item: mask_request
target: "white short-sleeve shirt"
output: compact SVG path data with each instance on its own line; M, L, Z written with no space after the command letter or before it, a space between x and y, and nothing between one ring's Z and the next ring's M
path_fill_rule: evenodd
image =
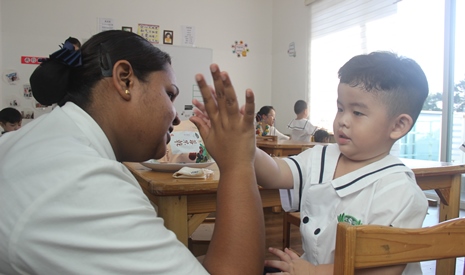
M306 141L310 141L310 137L313 135L317 128L317 127L312 125L309 120L305 119L292 119L288 124L288 128L291 129L291 140Z
M303 258L316 265L334 263L335 238L338 221L342 221L354 224L374 224L406 228L420 228L426 215L428 205L425 195L416 183L414 173L397 158L390 155L376 162L336 179L333 178L340 152L338 146L336 144L325 146L316 146L296 156L285 159L292 172L294 180L294 188L290 190L280 190L285 211L296 211L300 209L301 224L300 229L302 237L304 253ZM422 274L418 263L408 265L403 274Z
M44 115L11 134L3 136L0 141L0 274L209 274L199 262L182 243L178 241L174 233L166 229L136 180L127 168L116 160L111 146L103 131L91 117L76 105L68 102L63 108L57 107L49 114Z

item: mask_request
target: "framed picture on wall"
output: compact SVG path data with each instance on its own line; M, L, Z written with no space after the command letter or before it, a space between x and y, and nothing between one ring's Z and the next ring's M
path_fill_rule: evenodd
M127 26L123 26L122 29L123 31L132 32L132 27Z
M169 30L164 30L163 35L163 43L166 44L171 44L172 46L173 42L173 31Z

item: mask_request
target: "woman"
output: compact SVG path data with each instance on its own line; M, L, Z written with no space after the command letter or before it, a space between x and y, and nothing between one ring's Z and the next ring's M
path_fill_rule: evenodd
M217 99L201 74L196 76L211 119L211 128L199 118L191 119L197 125L208 150L215 159L221 171L218 193L217 220L210 247L202 265L176 237L172 232L166 229L132 174L121 162L126 161L138 162L160 158L165 154L171 131L179 122L173 103L179 92L168 54L152 46L148 41L133 33L121 31L107 31L95 35L86 42L79 52L65 45L35 70L30 80L35 98L42 104L61 103L49 114L45 114L14 133L1 138L0 146L0 274L72 274L76 273L97 274L214 274L244 273L257 274L263 270L264 252L264 233L263 214L255 179L253 164L255 145L253 128L254 99L252 91L248 90L244 116L240 113L235 94L228 76L214 64L211 68Z
M263 106L259 111L256 116L256 134L259 136L277 136L279 141L280 140L290 140L289 136L287 136L278 131L274 126L276 114L274 108L271 106Z

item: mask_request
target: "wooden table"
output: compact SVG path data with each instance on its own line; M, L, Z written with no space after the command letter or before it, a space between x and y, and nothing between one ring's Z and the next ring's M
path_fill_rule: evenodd
M219 177L219 172L216 163L206 168L213 170L214 174L206 179L176 179L172 177L173 172L157 172L145 167L139 163L132 163L126 162L125 164L138 181L147 197L158 207L158 216L163 218L165 226L174 232L180 241L188 246L188 237L193 233L209 214L216 211L216 195ZM279 191L274 189L264 189L258 186L260 193L263 207L272 207L281 205Z
M214 175L207 179L176 179L172 177L172 173L156 172L137 163L124 163L137 179L143 190L150 200L158 206L158 215L164 219L166 227L174 232L180 241L187 246L188 238L210 213L216 211L216 193L219 176L218 168L215 164L207 168L214 170ZM455 218L459 216L461 174L465 173L465 164L459 164L420 160L402 159L405 164L412 169L416 176L417 182L422 190L435 190L440 198L439 221ZM260 188L261 199L264 207L281 206L278 190L269 190ZM437 261L436 274L455 274L455 258Z
M311 142L307 142L288 140L281 140L276 141L257 141L257 147L269 154L273 156L280 157L284 157L292 155L296 155L300 153L303 149L310 148L316 145L324 145L329 143Z

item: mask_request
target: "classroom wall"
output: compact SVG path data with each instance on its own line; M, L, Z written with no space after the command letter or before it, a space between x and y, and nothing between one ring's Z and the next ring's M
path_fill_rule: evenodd
M131 26L136 33L138 23L160 25L160 30L174 30L174 45L181 45L181 25L195 26L196 32L196 42L194 46L213 49L213 62L218 63L222 69L229 72L239 95L239 100L243 105L245 88L252 88L256 93L257 106L270 104L271 93L272 59L272 12L273 2L268 0L224 0L220 1L210 0L185 1L179 0L138 0L134 1L120 0L82 0L78 1L64 0L24 0L20 1L0 0L0 5L1 53L0 66L3 72L7 70L17 70L20 79L14 86L2 81L0 89L0 108L6 107L11 96L22 95L23 85L28 84L28 80L36 65L28 65L20 64L20 56L46 56L59 49L59 45L70 36L74 36L83 42L97 32L97 18L113 18L116 30L124 26ZM241 40L248 44L249 51L246 57L238 57L232 53L232 44ZM21 108L31 108L33 99L21 98ZM42 110L34 110L36 117L41 114Z
M293 109L295 102L300 99L308 101L308 50L309 46L307 42L309 33L308 7L304 5L305 0L273 0L272 41L272 75L271 79L272 83L271 103L276 111L276 126L282 133L289 133L287 125L295 116ZM290 42L294 42L296 52L295 57L288 55L289 46Z
M304 0L200 0L194 1L172 0L140 0L134 1L112 0L83 0L79 1L63 0L24 0L20 1L0 0L0 67L2 71L17 70L21 80L14 86L2 81L0 87L0 108L6 107L10 98L14 95L22 95L23 85L28 83L29 77L36 65L20 65L20 56L46 56L58 49L59 45L69 36L75 36L83 42L97 32L97 18L113 18L117 29L123 26L131 26L136 33L138 23L155 24L160 25L160 30L168 29L174 31L174 45L181 45L181 25L187 25L196 27L196 46L213 49L213 61L229 72L239 95L239 101L243 105L243 92L247 87L255 90L257 111L262 105L273 105L277 112L276 126L284 133L288 133L286 125L294 117L293 105L296 100L301 99L307 100L307 65L309 24L307 20L307 8L304 4ZM242 40L248 44L249 52L247 57L236 57L232 52L232 43ZM22 104L21 108L33 108L36 116L49 111L31 107L33 100L21 98ZM295 43L296 57L289 56L288 52L291 41Z
M2 50L2 36L1 31L0 33L0 69L2 69L3 68L2 63L2 55L3 57ZM0 108L4 106L2 104L3 92L2 85L0 85ZM2 14L1 10L2 6L0 1L0 31L2 30L2 25L1 14ZM2 1L4 0L0 0Z

